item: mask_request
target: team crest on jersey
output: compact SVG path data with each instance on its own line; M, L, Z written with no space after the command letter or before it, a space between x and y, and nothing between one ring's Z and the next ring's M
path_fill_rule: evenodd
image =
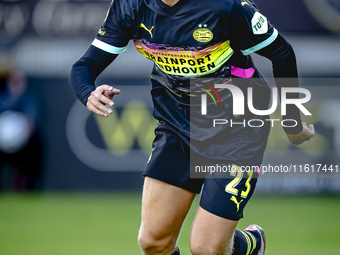
M241 4L243 6L248 5L250 4L245 1L242 1Z
M256 11L253 17L251 23L252 21L252 27L253 33L257 35L258 34L264 34L268 32L268 22L266 17L260 13Z
M193 36L196 41L201 42L208 42L212 40L213 38L213 33L207 28L207 24L201 25L203 24L199 24L199 26L200 28L195 30L193 33Z

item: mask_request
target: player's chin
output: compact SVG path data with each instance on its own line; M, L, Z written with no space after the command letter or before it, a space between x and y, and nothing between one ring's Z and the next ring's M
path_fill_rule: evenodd
M296 145L299 145L304 143L305 142L309 141L311 139L309 138L307 139L306 139L296 142L295 146Z
M292 142L292 144L297 145L299 145L303 143L305 141L300 140L296 140Z

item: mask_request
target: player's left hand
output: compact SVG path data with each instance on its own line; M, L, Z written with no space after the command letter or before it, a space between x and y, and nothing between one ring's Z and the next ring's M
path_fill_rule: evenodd
M295 145L298 145L306 141L309 141L315 134L315 132L313 124L309 125L309 128L305 122L302 123L303 129L300 133L294 135L290 134L287 134L287 136L290 142Z

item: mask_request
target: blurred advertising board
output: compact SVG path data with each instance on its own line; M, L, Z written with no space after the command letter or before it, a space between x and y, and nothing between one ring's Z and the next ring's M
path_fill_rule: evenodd
M0 40L1 44L12 43L24 36L37 37L79 37L94 36L102 23L109 6L110 1L101 0L93 1L55 0L27 0L23 1L0 1L0 27L2 36Z
M60 38L81 37L93 37L101 26L111 1L112 0L98 0L94 1L86 0L0 0L0 27L1 35L0 44L10 44L15 42L23 36L50 38L56 37ZM265 0L257 0L256 3L263 14L265 14L274 26L282 32L315 33L324 32L328 29L331 31L339 32L339 28L336 21L340 19L339 4L338 0L289 0L283 1L277 0L269 2ZM285 12L290 13L289 20L286 15L280 15Z

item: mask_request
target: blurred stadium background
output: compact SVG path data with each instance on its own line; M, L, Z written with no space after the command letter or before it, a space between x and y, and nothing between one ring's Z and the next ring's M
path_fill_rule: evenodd
M121 89L122 93L115 98L114 115L107 119L92 116L76 99L68 81L71 65L82 56L92 41L104 18L111 0L27 0L23 1L1 0L0 5L0 160L0 255L47 254L141 254L137 241L140 218L140 202L143 179L142 172L150 152L155 122L152 118L149 79L152 63L137 53L131 43L128 48L128 53L122 55L97 79L97 84L109 84ZM255 0L260 10L294 47L297 57L302 86L312 91L312 98L307 107L313 115L302 119L308 123L314 123L317 131L316 137L308 143L298 147L290 145L280 127L272 129L264 163L273 165L304 164L339 164L340 150L340 0ZM268 254L338 254L340 249L340 220L338 214L340 207L340 173L328 173L315 178L288 178L284 175L260 179L257 190L246 211L246 218L239 223L241 228L255 221L266 229L268 237ZM192 218L197 204L197 200L184 227L179 243L184 255L189 253L187 242ZM272 77L270 62L258 56L254 56L257 66L266 77ZM6 82L10 84L9 89L3 89Z

